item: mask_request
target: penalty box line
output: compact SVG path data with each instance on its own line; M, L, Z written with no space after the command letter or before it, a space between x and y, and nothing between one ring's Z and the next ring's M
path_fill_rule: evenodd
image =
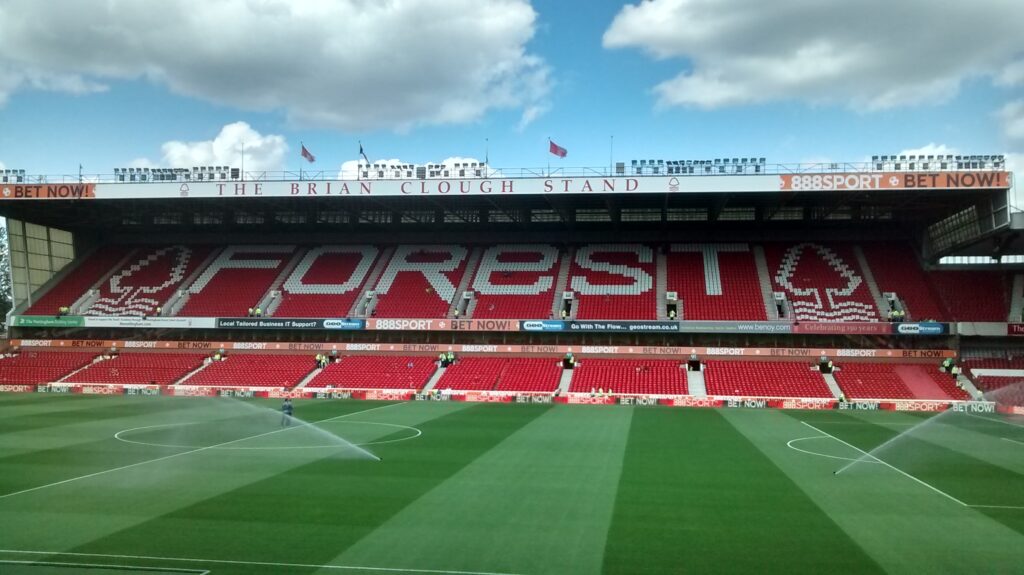
M18 560L6 560L0 559L0 565L19 565L45 567L70 567L94 569L105 569L125 571L136 571L154 573L182 573L196 575L209 575L211 570L167 567L149 567L131 566L111 564L70 562Z
M403 402L389 404L328 418L298 426L288 427L199 448L135 463L88 474L14 492L0 495L0 499L2 499L47 488L61 485L122 470L133 468L152 463L163 461L236 443L304 427L335 420L402 404Z
M16 555L43 555L94 558L176 562L207 564L242 565L269 567L280 567L302 569L322 569L348 571L362 571L388 573L418 573L430 575L516 575L510 573L456 570L410 568L380 567L345 565L334 565L330 564L322 565L280 562L247 561L243 560L211 559L172 557L113 554L29 550L12 550L0 549L0 553ZM181 569L174 572L184 572L205 575L209 574L210 570L191 570ZM127 566L112 566L127 569L132 569ZM174 568L163 568L170 571ZM144 569L142 566L135 569ZM160 568L151 568L155 570Z

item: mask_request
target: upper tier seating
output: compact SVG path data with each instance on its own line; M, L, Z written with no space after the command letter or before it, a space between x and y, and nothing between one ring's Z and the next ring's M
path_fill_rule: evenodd
M588 320L657 320L657 299L655 288L656 263L653 249L643 244L591 244L579 247L575 253L570 273L570 288L576 293L577 319Z
M560 260L558 248L547 244L521 245L508 244L489 247L484 251L470 287L475 293L476 302L473 318L532 319L543 319L551 316L554 303L554 295Z
M878 321L880 316L853 252L848 246L834 245L829 246L806 242L797 245L765 244L765 251L775 290L785 293L793 308L796 319L803 321Z
M727 396L829 398L833 396L820 371L813 370L809 364L798 362L747 362L707 361L704 370L706 388L708 395Z
M157 308L162 306L188 276L194 272L205 260L212 250L212 246L192 246L175 245L168 246L140 248L108 279L100 285L100 297L86 310L85 315L110 315L121 316L154 314Z
M1010 277L1000 272L970 270L972 271L931 271L928 275L956 321L973 321L1006 322L1009 316L1010 286Z
M361 389L422 389L436 369L435 361L431 357L419 356L344 356L340 360L330 364L307 383L305 387L314 388Z
M946 322L948 315L941 301L918 262L916 255L909 245L898 243L866 243L861 246L879 289L883 292L895 292L905 304L909 320L918 321L929 319Z
M177 315L200 317L243 317L247 315L248 309L257 306L282 270L293 256L296 247L289 245L256 245L252 246L228 246L196 279L188 289L189 299Z
M379 257L379 250L372 246L321 246L308 251L281 286L282 299L273 315L280 317L307 317L328 318L347 317L353 305L362 292L360 288Z
M640 360L594 359L588 358L578 362L573 375L570 391L575 392L587 393L595 389L603 389L606 393L610 390L616 394L687 395L686 369L677 361L665 360Z
M448 367L434 388L440 390L512 391L531 392L552 392L557 388L561 374L561 366L555 358L502 358L468 357L459 359L455 364Z
M744 321L767 319L766 309L753 253L747 244L673 244L667 257L667 291L676 291L682 302L682 313L678 318L688 320L721 320Z
M180 384L185 385L268 387L279 387L290 388L296 385L316 367L313 357L306 355L287 355L235 353L227 356L224 360L212 362Z
M124 384L147 384L168 385L178 380L201 365L206 356L192 353L163 353L134 352L122 353L113 359L99 361L76 373L65 381L77 383Z
M94 357L92 353L78 352L61 352L25 351L14 357L0 359L0 384L28 384L33 385L55 382L70 373L90 363Z
M106 274L109 270L134 249L129 246L117 245L100 248L83 261L65 277L48 291L40 297L25 311L25 315L56 315L62 306L71 306Z
M466 268L468 250L462 245L403 245L398 247L374 288L378 299L373 315L380 317L401 317L442 318L446 316Z
M1013 369L1024 370L1024 355L1012 358L996 357L968 358L963 359L960 363L964 370L983 369Z

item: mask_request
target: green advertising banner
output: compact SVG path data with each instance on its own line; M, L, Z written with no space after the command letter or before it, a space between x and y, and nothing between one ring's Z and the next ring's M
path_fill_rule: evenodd
M17 327L85 327L84 317L80 316L25 316L19 315L13 317L12 326Z

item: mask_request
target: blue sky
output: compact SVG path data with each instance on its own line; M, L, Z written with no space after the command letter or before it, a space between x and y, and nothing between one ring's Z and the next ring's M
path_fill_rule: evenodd
M245 139L248 168L299 169L301 141L318 157L316 168L335 172L344 161L355 159L360 139L369 157L420 163L454 157L483 158L487 146L493 167L540 167L553 160L567 166L607 166L612 135L615 160L765 156L769 162L850 161L932 145L962 153L1007 153L1020 166L1024 143L1024 3L982 0L964 8L920 0L904 0L897 6L876 0L809 8L802 0L657 0L642 3L535 0L334 1L220 0L200 4L171 0L157 4L59 0L55 3L9 0L0 4L6 33L0 36L0 164L37 173L75 173L80 162L88 173L110 173L113 167L235 163L231 152ZM570 151L562 161L547 154L548 136Z

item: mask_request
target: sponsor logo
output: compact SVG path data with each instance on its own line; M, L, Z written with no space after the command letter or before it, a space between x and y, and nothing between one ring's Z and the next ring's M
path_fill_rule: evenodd
M514 397L516 403L545 404L549 404L553 403L553 397L548 395L518 395Z
M706 355L727 356L740 356L744 355L744 348L713 347L709 347L706 351Z
M524 321L521 328L525 331L562 331L565 327L564 322L558 321Z
M413 396L416 401L451 401L451 395L446 394L422 393L418 393Z
M769 407L768 401L764 399L731 399L725 401L725 406L732 408L745 408L764 409Z
M679 407L719 407L723 404L722 400L711 397L683 397L670 400L671 405Z
M962 402L951 405L950 410L965 413L996 413L996 404L993 402Z
M835 402L831 400L818 400L796 399L788 399L782 401L781 407L784 409L807 410L812 410L831 409Z
M434 320L418 319L380 319L371 322L370 328L378 330L398 330L421 331L429 331L434 329Z
M465 352L488 353L498 352L498 346L492 345L474 345L468 344L462 346L462 351Z
M925 323L901 323L896 325L897 333L905 335L940 335L945 333L945 327L942 323L927 322Z
M838 408L841 410L861 410L876 411L881 409L881 406L879 402L861 402L842 402L838 403Z
M651 397L622 397L617 401L621 405L648 406L655 406L659 404L658 399Z
M31 392L35 391L35 386L31 385L0 385L0 393L5 392L18 393L27 392Z
M838 349L834 355L838 357L877 357L877 350L867 349Z
M950 407L950 403L937 401L897 401L893 403L895 411L909 411L932 412L946 411Z
M331 392L316 392L313 396L317 399L352 399L352 392L329 391Z
M86 386L82 386L81 393L91 395L121 395L124 389L120 386L94 385L88 385Z
M157 342L153 341L127 341L123 343L125 348L157 348Z
M616 346L581 346L581 353L588 354L613 354L618 353L619 348Z
M160 388L124 388L124 395L141 396L156 396L160 395Z
M263 342L238 342L233 344L232 349L241 350L261 350L268 349L268 344Z
M345 349L349 351L378 351L382 348L380 344L354 343L351 344L346 344Z
M333 319L328 319L323 321L323 328L326 329L349 330L362 330L365 326L363 320Z

